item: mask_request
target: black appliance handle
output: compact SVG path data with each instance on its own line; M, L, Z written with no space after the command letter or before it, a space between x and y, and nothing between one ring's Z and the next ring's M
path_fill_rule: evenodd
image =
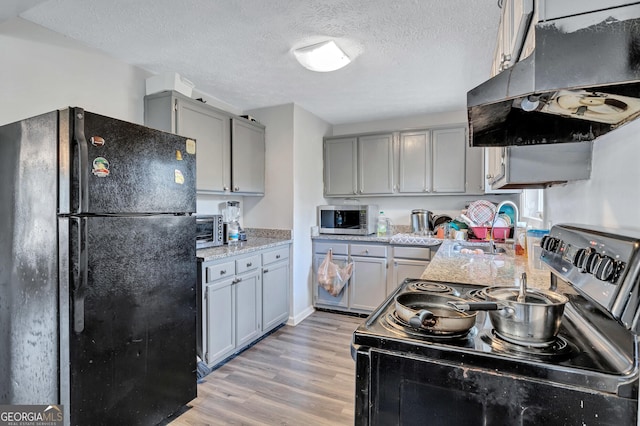
M409 319L409 325L415 328L420 328L424 325L425 326L431 326L435 324L435 316L430 310L422 309L414 316Z
M86 294L88 275L88 254L86 248L87 232L87 228L86 224L87 218L74 218L77 228L77 240L76 245L78 262L76 276L74 280L72 291L73 319L73 329L75 333L80 333L84 331L84 301Z
M78 168L77 172L78 180L78 213L87 212L88 210L88 166L88 144L84 132L84 110L81 108L74 108L74 140L78 147Z

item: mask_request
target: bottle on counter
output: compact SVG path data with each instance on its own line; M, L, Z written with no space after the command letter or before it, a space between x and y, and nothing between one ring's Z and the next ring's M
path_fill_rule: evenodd
M517 225L514 231L515 249L515 254L519 256L526 256L527 254L526 234L527 234L526 226L526 222L517 222Z
M375 234L379 237L383 237L387 236L387 232L388 220L384 215L384 211L380 211L379 214L377 221L377 234Z
M231 246L237 246L239 241L239 224L237 221L233 220L228 223L227 232L228 230L228 245Z

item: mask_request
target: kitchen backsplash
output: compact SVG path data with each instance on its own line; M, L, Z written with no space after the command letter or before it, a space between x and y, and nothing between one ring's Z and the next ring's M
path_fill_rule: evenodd
M243 228L247 236L247 239L256 238L270 238L287 239L291 239L291 230L278 229L256 228Z

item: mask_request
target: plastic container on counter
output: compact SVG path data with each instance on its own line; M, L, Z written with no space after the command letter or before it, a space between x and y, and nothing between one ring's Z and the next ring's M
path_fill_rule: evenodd
M549 229L527 229L526 240L527 246L528 264L529 268L538 269L544 269L542 261L540 260L540 256L542 252L542 248L540 247L540 243L543 237L549 234Z

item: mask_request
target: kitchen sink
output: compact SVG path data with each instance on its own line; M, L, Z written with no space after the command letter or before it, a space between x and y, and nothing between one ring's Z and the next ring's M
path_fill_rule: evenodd
M507 251L501 247L497 247L492 243L486 242L488 243L465 244L461 243L453 245L453 250L458 252L464 249L471 250L482 250L482 254L491 255L503 254ZM493 250L491 249L493 244Z

